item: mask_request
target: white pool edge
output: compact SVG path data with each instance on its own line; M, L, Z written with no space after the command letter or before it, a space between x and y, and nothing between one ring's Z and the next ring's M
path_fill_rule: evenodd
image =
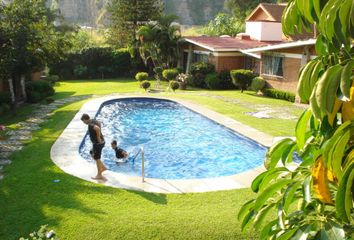
M149 96L127 95L122 96L108 96L94 99L86 102L65 129L51 148L51 159L62 170L67 173L82 179L92 182L100 183L108 186L133 190L158 193L183 193L204 192L226 190L236 189L249 187L256 176L265 170L263 166L230 176L222 177L200 179L182 180L168 180L160 179L146 178L144 183L141 177L136 177L110 171L105 171L103 175L107 178L107 181L98 181L90 179L97 173L96 164L88 162L81 157L79 153L79 149L82 141L87 131L87 126L82 123L81 118L82 114L86 113L93 117L96 116L97 112L103 103L111 100L127 98L151 98L168 100L172 100L222 125L235 131L242 135L255 141L264 146L269 147L273 141L273 137L259 131L243 124L228 117L196 104L183 100L173 98Z

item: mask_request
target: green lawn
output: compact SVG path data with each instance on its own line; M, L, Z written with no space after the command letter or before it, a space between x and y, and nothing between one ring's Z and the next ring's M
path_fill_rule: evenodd
M257 239L257 231L250 229L242 234L240 230L240 223L237 219L237 214L242 204L254 195L249 189L192 194L158 194L138 192L112 188L84 181L64 173L51 162L50 155L51 146L85 101L81 101L65 105L57 110L54 115L34 135L34 139L21 151L15 153L12 157L13 163L5 168L6 178L0 182L0 239L16 239L22 235L26 235L33 230L38 229L40 225L48 224L50 229L55 229L61 239L196 239ZM253 126L261 130L272 129L264 131L274 135L291 134L295 121L278 122L273 121L274 126L262 126L269 123L262 122L258 123L257 119L250 121L251 117L238 112L252 110L252 105L247 108L197 94L204 94L221 95L231 98L242 98L244 102L262 104L266 101L275 106L293 107L290 103L256 97L249 94L241 94L236 91L217 92L213 91L193 91L161 94L185 99L198 103ZM138 92L145 95L136 82L131 80L116 80L108 81L90 80L61 82L56 88L57 93L53 98L58 99L76 95L98 95L119 92ZM15 118L8 116L0 118L0 123L6 122L7 126L25 118L34 107L23 106L18 110L19 116ZM59 184L52 181L56 179L60 179ZM288 130L284 131L285 125Z

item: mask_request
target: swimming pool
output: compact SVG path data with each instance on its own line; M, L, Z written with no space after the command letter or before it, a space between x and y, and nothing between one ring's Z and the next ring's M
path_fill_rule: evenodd
M133 162L131 157L127 163L117 164L114 160L114 153L110 146L111 140L117 140L119 146L127 150L133 157L141 145L144 149L145 155L145 176L149 178L170 179L195 179L228 176L246 171L262 165L266 148L203 116L173 101L149 98L124 98L103 103L95 118L102 122L102 131L106 141L106 145L102 153L102 160L112 171L133 176L141 176L141 160L140 156ZM79 150L81 156L89 162L94 162L89 155L91 144L86 135Z

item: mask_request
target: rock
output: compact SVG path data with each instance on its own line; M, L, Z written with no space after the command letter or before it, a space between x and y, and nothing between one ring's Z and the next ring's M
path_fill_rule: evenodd
M31 123L35 123L39 124L45 122L45 120L38 118L33 117L28 119L25 121Z
M13 135L15 136L11 136L10 139L12 141L25 141L30 140L32 139L32 135Z
M0 145L0 151L1 153L6 152L12 152L21 150L24 147L21 145L14 146L12 145Z
M7 159L2 159L4 160L0 160L0 166L4 166L9 165L13 162L12 161Z
M9 158L11 156L12 152L1 152L0 155L0 160L4 160L5 158L5 160Z
M22 147L22 143L20 141L14 140L7 140L5 141L0 141L0 147L4 145L8 145L17 146L21 145Z

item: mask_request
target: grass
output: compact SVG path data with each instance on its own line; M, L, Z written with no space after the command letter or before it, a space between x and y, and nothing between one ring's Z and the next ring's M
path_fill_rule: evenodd
M14 153L12 157L13 163L5 168L6 178L0 182L0 239L16 239L38 229L40 225L48 224L50 229L55 229L61 239L204 239L257 239L257 231L251 228L243 233L240 229L241 222L237 220L237 214L242 204L254 196L249 189L192 194L158 194L116 189L84 181L64 173L53 164L50 158L50 152L51 146L85 101L80 101L63 106L56 111L49 121L43 124L41 129L34 133L34 138L21 151ZM110 80L106 81L94 80L87 81L74 81L62 82L56 86L56 99L80 95L98 95L119 92L143 92L134 80ZM243 97L245 101L265 102L263 100L247 94L241 95L237 91L223 92L199 91L189 91L182 94L166 93L162 94L186 99L206 106L239 120L243 119L239 112L249 110L218 100L196 95L202 93L228 95L235 98ZM15 118L6 116L0 120L9 125L25 118L33 109L25 106L18 109L19 116ZM278 102L275 106L288 104L282 101L268 100ZM285 128L279 123L279 134ZM60 179L59 184L52 181L56 179Z

